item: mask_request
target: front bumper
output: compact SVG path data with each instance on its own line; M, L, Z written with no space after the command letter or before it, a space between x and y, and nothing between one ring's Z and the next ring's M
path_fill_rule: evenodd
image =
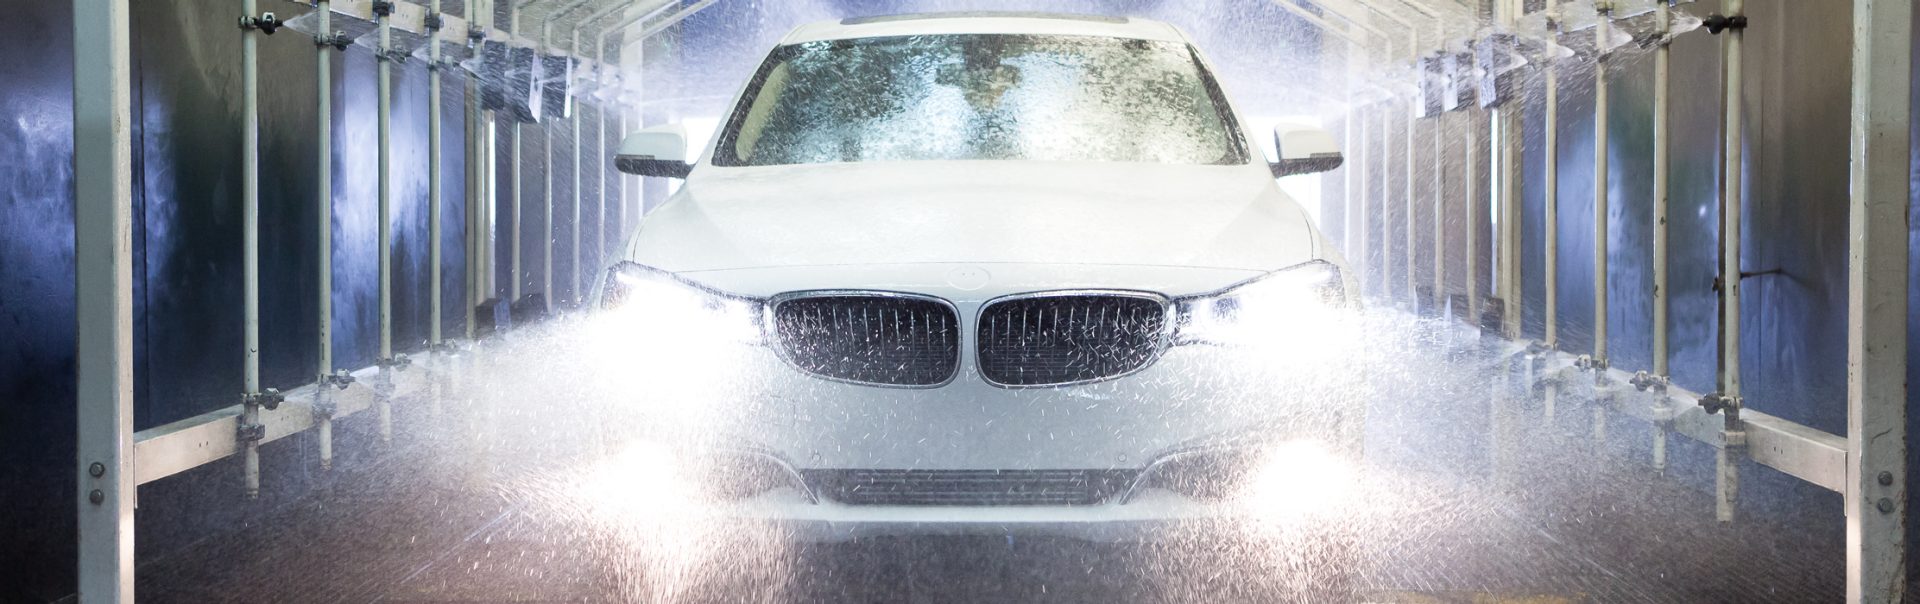
M827 500L811 503L797 490L783 489L745 501L719 505L712 510L716 520L764 527L799 542L840 542L880 536L984 536L1061 537L1094 542L1125 542L1160 540L1221 527L1241 515L1239 507L1229 504L1202 502L1167 491L1153 491L1124 504L1115 502L1084 506L913 506L849 505Z

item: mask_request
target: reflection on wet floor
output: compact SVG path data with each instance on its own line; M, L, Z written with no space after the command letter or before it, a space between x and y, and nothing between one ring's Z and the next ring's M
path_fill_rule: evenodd
M530 430L519 435L496 423L492 446L443 435L401 435L392 449L361 464L346 464L308 497L249 513L246 526L142 562L138 579L143 601L537 601L844 602L1180 602L1318 600L1298 590L1298 551L1274 543L1195 533L1161 543L1094 544L1060 539L1005 537L887 537L832 544L795 544L770 534L670 526L629 533L636 524L554 513L549 500L524 496L524 478L503 469L539 456L512 449L513 438L568 438L569 434ZM1343 513L1363 544L1341 562L1358 569L1358 598L1375 602L1799 602L1836 600L1843 596L1840 506L1813 505L1791 517L1758 505L1734 524L1715 523L1711 495L1692 486L1682 469L1688 456L1712 452L1677 448L1673 475L1655 477L1642 452L1619 442L1595 443L1573 418L1587 415L1564 410L1561 425L1544 427L1538 410L1521 401L1497 415L1484 372L1459 371L1423 376L1419 395L1373 401L1361 488ZM426 425L427 405L403 406L402 424ZM342 437L372 447L373 435L347 428ZM140 513L158 518L189 511L143 507ZM1503 456L1487 445L1494 436L1509 439ZM1485 366L1469 355L1456 366Z

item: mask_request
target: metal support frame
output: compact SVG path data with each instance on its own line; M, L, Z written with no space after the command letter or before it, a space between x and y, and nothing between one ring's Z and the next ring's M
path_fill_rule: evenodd
M1910 115L1912 0L1854 0L1849 185L1848 407L1846 493L1846 586L1848 602L1898 603L1906 597L1907 431L1907 344Z
M76 318L76 489L78 537L78 592L83 602L134 602L134 557L135 455L132 433L133 404L132 287L132 122L129 0L73 0L73 131L75 312Z

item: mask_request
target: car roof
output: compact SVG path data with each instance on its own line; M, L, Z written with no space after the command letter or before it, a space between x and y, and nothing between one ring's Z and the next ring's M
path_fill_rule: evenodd
M1095 15L1028 12L949 12L863 17L807 24L795 29L781 43L788 44L827 40L897 36L953 34L1002 34L1094 36L1180 42L1187 42L1183 34L1168 24L1144 19Z

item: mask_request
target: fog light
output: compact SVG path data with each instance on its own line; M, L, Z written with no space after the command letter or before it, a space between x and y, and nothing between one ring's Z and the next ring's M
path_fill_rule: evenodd
M1355 490L1356 473L1352 462L1337 455L1320 442L1303 440L1280 443L1265 447L1243 485L1241 501L1251 515L1264 519L1286 521L1329 514L1339 511Z

